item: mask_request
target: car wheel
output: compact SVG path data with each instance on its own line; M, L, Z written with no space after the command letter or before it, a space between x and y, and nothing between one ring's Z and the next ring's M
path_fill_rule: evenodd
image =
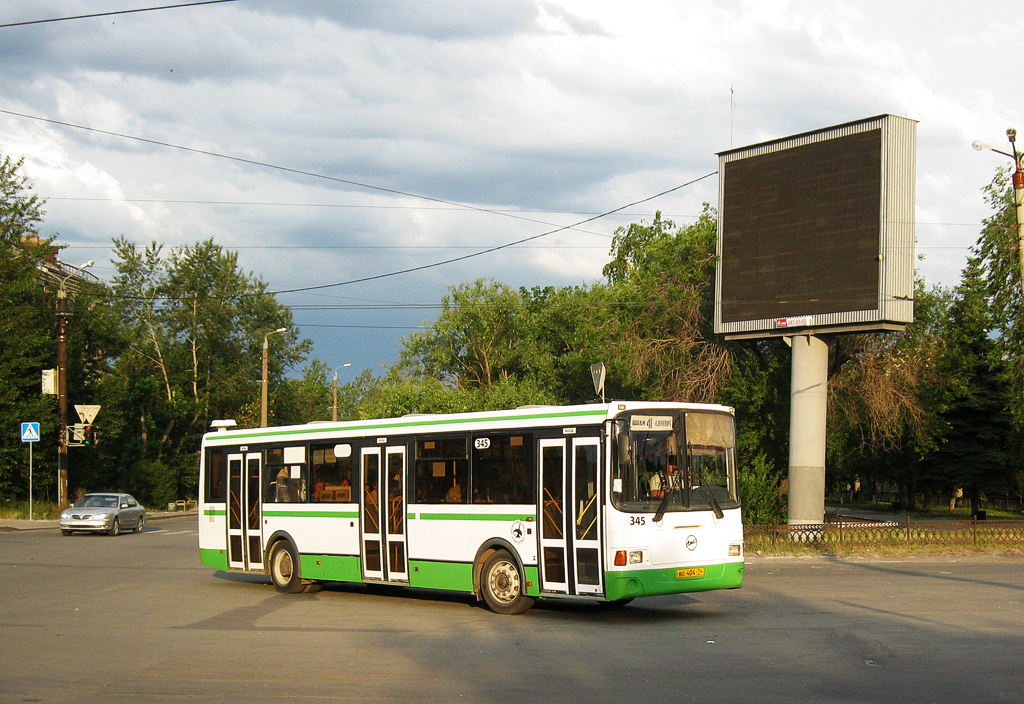
M296 551L288 541L282 540L274 544L270 557L270 573L275 588L282 593L297 593L303 591L306 586L301 579L299 559Z
M108 533L111 536L117 536L120 532L120 526L119 519L115 518Z
M71 532L73 531L65 529L61 529L61 534L64 536L69 536L73 533Z
M487 606L496 613L506 615L521 614L528 610L536 600L524 593L525 583L517 565L509 553L504 550L497 550L485 560L481 573L481 590Z
M134 533L141 533L143 529L145 522L145 516L141 514L134 529Z

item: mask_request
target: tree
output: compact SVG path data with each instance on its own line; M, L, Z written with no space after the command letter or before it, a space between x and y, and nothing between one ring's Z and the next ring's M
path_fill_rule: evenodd
M231 417L254 426L246 405L258 398L262 339L267 332L284 326L289 332L268 338L272 348L269 375L273 386L279 386L284 370L301 361L311 345L293 330L290 310L276 302L262 281L238 269L237 255L208 240L172 250L165 258L159 245L153 244L141 251L124 237L115 240L115 264L119 272L112 280L112 304L121 322L121 335L132 342L115 362L114 371L105 386L105 393L121 414L107 436L122 450L116 465L123 470L122 482L157 503L195 494L198 440L213 419Z
M49 241L39 241L38 226L43 220L43 202L32 192L22 171L23 160L0 154L0 282L0 392L0 426L9 430L0 434L0 496L22 496L27 499L27 456L25 444L12 430L18 428L20 422L39 421L42 439L34 448L36 469L50 467L55 463L57 426L56 406L53 397L40 395L41 369L54 367L53 308L38 280L38 265L55 251Z
M604 273L616 294L617 325L611 334L617 345L619 362L627 371L629 382L651 399L699 402L715 400L722 382L733 373L729 352L714 335L712 328L712 311L716 257L716 215L706 203L696 223L673 232L674 222L661 219L660 211L649 225L635 224L617 230L612 245L612 261L604 267Z
M974 249L979 270L979 284L991 310L991 334L995 342L993 354L1005 361L1012 397L1011 413L1018 433L1024 432L1024 298L1022 294L1012 187L1008 170L1000 168L984 191L986 200L994 213L984 220L982 231Z

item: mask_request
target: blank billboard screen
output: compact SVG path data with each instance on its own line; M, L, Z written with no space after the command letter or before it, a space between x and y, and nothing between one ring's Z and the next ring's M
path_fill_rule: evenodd
M798 319L822 327L853 321L864 322L887 319L883 291L886 266L902 264L902 256L886 262L887 244L884 237L887 205L886 189L895 183L886 177L886 140L881 125L866 125L872 128L840 132L838 136L793 138L793 143L739 154L731 151L720 167L719 260L716 308L716 329L727 332L737 324L744 324L744 330L784 328L784 321ZM912 257L906 258L911 270L907 278L912 281ZM910 213L914 205L910 186Z

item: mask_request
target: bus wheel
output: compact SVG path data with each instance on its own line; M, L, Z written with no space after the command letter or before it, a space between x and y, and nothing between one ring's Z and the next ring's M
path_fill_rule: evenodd
M525 583L514 560L507 551L497 550L485 560L481 573L481 589L484 600L490 609L499 614L509 615L525 613L533 604L535 599L524 593Z
M297 593L303 591L305 587L301 578L298 555L290 543L285 540L276 542L272 549L270 557L270 573L275 588L282 593Z

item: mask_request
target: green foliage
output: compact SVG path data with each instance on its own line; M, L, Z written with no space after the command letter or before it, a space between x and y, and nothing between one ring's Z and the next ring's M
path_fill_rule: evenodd
M781 472L764 452L757 452L747 457L742 464L742 470L739 475L740 481L743 520L746 525L764 525L787 522L787 502L780 489L782 485L780 478Z
M41 395L41 369L55 367L54 311L52 294L45 291L37 281L37 268L54 250L47 241L39 242L37 228L43 217L42 202L33 194L21 172L23 160L0 154L0 308L0 428L5 429L0 435L0 495L27 497L27 447L17 432L21 422L35 421L40 423L41 439L33 448L34 479L40 487L54 486L56 456L57 424L56 405L53 398Z
M275 423L280 425L297 424L331 420L333 400L330 376L332 371L322 360L314 359L305 366L301 377L297 379L283 379L275 394L273 403Z
M259 400L263 335L282 326L288 332L269 336L269 386L274 391L282 385L283 371L302 360L312 344L293 329L290 309L277 303L262 281L238 269L237 256L209 240L174 249L166 256L155 242L141 251L124 237L114 240L117 272L111 283L111 309L119 323L119 336L128 343L101 384L101 396L111 402L103 420L113 453L112 465L120 468L119 484L135 487L143 499L175 493L177 498L194 495L198 467L197 452L200 437L215 418L233 418L250 426L259 423L249 404ZM295 417L306 414L307 390L301 388L286 401L282 411Z

